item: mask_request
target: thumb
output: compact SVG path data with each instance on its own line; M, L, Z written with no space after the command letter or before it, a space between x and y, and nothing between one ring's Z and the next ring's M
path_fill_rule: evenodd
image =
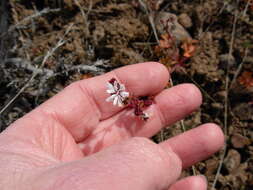
M36 187L33 189L38 189L49 190L54 189L67 190L71 189L78 190L88 189L97 190L117 189L124 190L158 190L167 189L179 176L181 172L181 161L175 153L170 150L166 152L158 145L145 138L132 138L115 145L114 145L98 153L97 153L78 161L66 163L50 169L43 173L36 182Z

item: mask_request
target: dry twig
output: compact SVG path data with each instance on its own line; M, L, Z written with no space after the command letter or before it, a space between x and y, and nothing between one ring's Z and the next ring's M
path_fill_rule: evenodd
M2 34L0 37L1 38L7 34L14 31L17 28L19 28L24 25L28 22L31 21L36 18L44 15L49 13L58 12L61 10L59 9L52 9L46 8L42 10L38 12L37 12L34 14L24 18L24 19L18 22L14 25L10 26L7 32Z
M12 99L0 110L0 115L2 115L5 110L17 99L30 84L35 78L39 73L40 70L34 70L33 74L32 75L28 81L26 83ZM74 24L71 24L66 31L62 39L61 37L60 39L57 43L55 47L48 51L41 64L39 67L39 69L42 69L49 58L53 55L55 51L65 43L65 40L63 39L70 31L73 25Z
M225 101L224 118L224 130L225 138L227 137L228 131L228 104L229 86L229 73L230 65L231 65L229 57L231 57L233 52L233 47L235 38L236 26L238 18L238 14L236 11L234 18L233 27L231 37L230 46L227 60L229 61L227 64L226 73L226 77L225 90L226 92L225 97ZM225 140L225 143L222 154L221 153L219 165L216 173L215 178L212 185L211 189L215 189L216 184L219 177L220 173L224 160L227 148L227 144Z
M158 37L156 28L154 22L154 14L151 12L149 10L147 6L143 1L144 0L138 0L140 5L142 6L148 16L149 21L155 36L157 43L159 43L159 39Z
M242 61L238 67L235 74L234 75L231 83L229 87L229 89L233 86L238 76L241 71L243 65L248 55L248 48L246 48L244 56Z
M89 24L88 17L93 5L93 4L92 0L90 0L90 2L89 7L87 12L85 14L84 10L79 2L79 0L74 0L75 3L78 7L79 8L83 18L85 27L85 33L88 37L89 35Z

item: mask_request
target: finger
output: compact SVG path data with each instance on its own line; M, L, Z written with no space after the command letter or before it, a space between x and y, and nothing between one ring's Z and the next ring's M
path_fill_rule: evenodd
M224 144L224 136L222 131L219 126L218 126L214 124L205 124L201 126L188 131L170 139L160 144L164 149L168 148L170 150L171 149L181 158L183 167L184 168L188 167L200 161L205 159L216 152L221 149Z
M99 122L99 121L109 117L120 111L122 108L114 106L109 102L104 101L109 97L106 91L106 84L111 78L115 78L126 86L127 91L137 96L151 94L155 94L161 91L165 86L168 80L169 76L167 69L162 64L150 62L150 63L137 64L117 69L104 75L84 80L74 83L39 107L40 110L58 121L70 131L76 141L80 141L90 134L92 130ZM35 117L39 117L39 115L35 115Z
M181 161L173 151L165 151L158 145L145 138L133 138L128 140L127 140L120 143L91 156L78 161L62 165L49 170L39 177L37 184L39 188L34 187L33 189L53 189L57 189L66 190L73 189L77 190L90 189L102 190L106 189L135 190L161 190L168 189L169 185L175 182L175 181L179 176L181 172Z
M151 137L161 130L164 126L168 126L182 119L197 109L198 109L202 102L202 96L200 91L195 85L189 84L182 84L174 87L170 89L165 90L156 96L155 100L156 104L154 104L153 110L147 110L148 113L150 113L151 117L149 121L145 123L145 125L137 130L135 134L137 136Z
M192 177L187 177L182 179L178 181L169 188L169 190L206 190L207 188L207 182L205 177L203 176L190 176Z
M191 84L182 84L177 86L176 86L162 92L155 97L155 103L149 109L145 110L151 117L147 121L143 121L139 118L134 115L132 110L125 110L121 112L113 117L100 123L98 127L92 131L91 135L82 142L80 144L83 151L86 155L92 153L96 152L105 147L109 146L122 140L133 136L150 137L156 134L162 127L170 125L179 120L183 118L199 107L202 101L201 93L198 88Z

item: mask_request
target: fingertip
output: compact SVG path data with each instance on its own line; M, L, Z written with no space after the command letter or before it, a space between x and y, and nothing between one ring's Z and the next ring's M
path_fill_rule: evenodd
M203 181L201 182L207 186L207 180L206 176L202 175L199 175L194 177L200 178L199 181Z
M163 65L159 63L155 62L144 62L146 63L141 63L123 67L115 70L113 71L120 80L121 82L126 84L127 89L132 89L130 90L136 94L134 95L145 95L156 94L163 90L164 88L167 84L169 77L169 73L166 67Z
M212 123L208 123L195 128L188 131L172 138L162 143L166 147L171 147L173 151L177 153L181 159L183 164L183 168L186 168L190 166L195 163L205 159L213 154L219 150L220 150L224 143L224 136L222 131L218 125Z
M158 62L147 62L142 64L146 64L150 65L150 68L153 68L155 73L163 77L166 82L167 83L170 77L170 75L169 71L166 66Z
M200 175L198 176L193 176L191 177L193 189L202 190L207 189L207 180L205 176L204 175Z
M211 153L214 153L221 149L224 144L225 140L225 137L223 132L221 128L217 125L213 123L208 123L201 126L205 131L205 138L209 140L207 141L205 141L209 144L205 146L209 149L206 150Z
M201 105L202 103L202 94L198 87L196 85L189 83L184 83L186 84L182 84L178 85L178 88L181 88L180 92L183 93L184 93L184 95L188 97L187 102L188 100L189 109L195 109Z
M169 89L165 90L162 92L157 96L156 96L155 100L157 104L158 105L162 123L165 125L167 125L177 121L183 118L195 110L201 105L202 101L202 97L201 93L197 87L195 85L191 84L180 84Z
M166 66L158 62L145 62L147 63L142 63L145 67L149 69L150 70L146 72L151 80L153 79L155 82L159 84L164 88L167 84L169 80L170 76L169 72ZM148 83L152 81L146 81Z
M201 175L197 176L192 176L185 179L188 181L189 185L189 189L187 188L189 190L203 190L207 189L207 180L205 176Z
M205 177L205 176L200 175L198 176L192 176L184 178L178 181L169 188L169 190L197 190L206 190L207 188L207 181Z
M150 63L150 68L152 68L152 72L150 72L154 75L159 76L158 80L156 81L160 83L163 88L165 88L167 85L170 78L170 74L166 66L160 63L156 62L148 62L149 65ZM153 78L152 76L151 78Z

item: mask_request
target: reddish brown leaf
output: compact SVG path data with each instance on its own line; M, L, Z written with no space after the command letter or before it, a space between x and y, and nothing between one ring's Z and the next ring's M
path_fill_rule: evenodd
M238 81L239 83L247 88L253 87L253 72L245 71L244 71L240 77L239 76Z
M163 39L159 40L159 46L162 48L166 48L164 49L171 48L173 45L173 41L171 37L168 33L164 33L166 34L162 34L161 37Z
M198 41L196 40L189 39L183 43L181 47L184 51L184 52L183 56L189 58L193 56L196 51Z
M82 79L86 79L94 77L92 74L88 73L87 74L83 74L82 77Z

